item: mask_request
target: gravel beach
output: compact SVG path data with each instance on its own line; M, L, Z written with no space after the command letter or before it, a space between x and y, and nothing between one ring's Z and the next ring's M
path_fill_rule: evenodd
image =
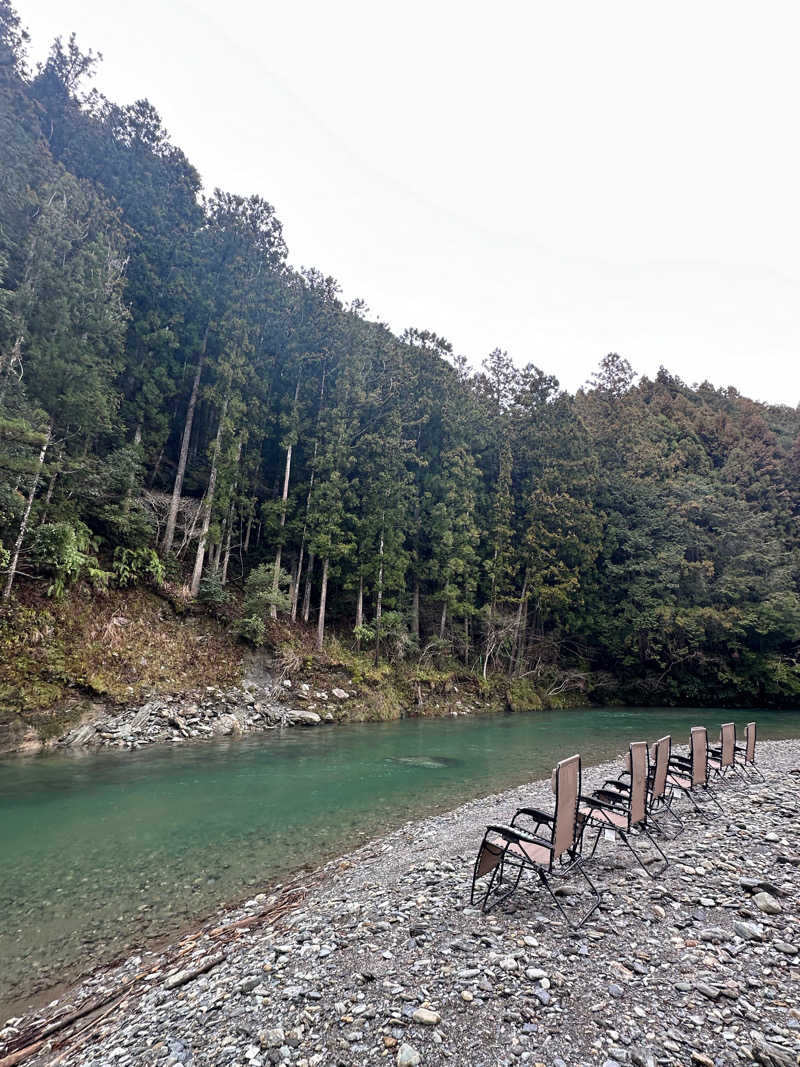
M451 812L413 823L226 913L183 941L97 973L44 1012L9 1021L0 1032L0 1065L60 1063L67 1067L218 1065L233 1067L360 1065L540 1065L566 1067L664 1064L709 1067L749 1063L786 1067L800 1063L800 740L759 743L758 758L768 781L728 785L719 792L725 814L703 821L682 802L686 831L663 845L672 863L664 875L651 880L619 843L603 841L588 869L603 893L602 905L580 932L572 934L534 882L487 916L468 905L472 865L486 822L505 821L521 805L552 806L549 782L540 782L468 803ZM618 761L584 770L584 793L620 769ZM566 895L563 901L581 908L586 898Z

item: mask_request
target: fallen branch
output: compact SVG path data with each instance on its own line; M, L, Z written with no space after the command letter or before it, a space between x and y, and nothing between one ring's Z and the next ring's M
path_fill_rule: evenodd
M164 982L164 988L167 990L172 990L180 987L200 976L219 964L225 960L225 953L219 952L204 959L194 967L175 973Z
M200 932L186 937L179 943L180 947L167 959L163 958L147 971L140 972L113 991L70 1013L54 1020L42 1027L32 1027L5 1045L8 1055L0 1060L0 1067L15 1067L41 1050L50 1038L66 1030L72 1025L103 1008L108 1009L75 1033L65 1034L53 1047L62 1048L77 1037L91 1033L101 1021L128 999L133 987L150 974L165 969L176 962L198 938ZM304 898L309 887L308 879L304 879L302 883L286 886L278 900L260 912L228 924L211 929L204 935L211 941L224 944L233 939L242 928L258 926L277 921L298 906ZM163 983L166 990L176 989L205 973L225 959L225 953L219 951L203 958L196 966L179 971Z

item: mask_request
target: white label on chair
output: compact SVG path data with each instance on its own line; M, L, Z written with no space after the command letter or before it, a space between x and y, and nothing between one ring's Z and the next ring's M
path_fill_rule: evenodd
M604 840L616 841L616 830L607 828L604 831Z

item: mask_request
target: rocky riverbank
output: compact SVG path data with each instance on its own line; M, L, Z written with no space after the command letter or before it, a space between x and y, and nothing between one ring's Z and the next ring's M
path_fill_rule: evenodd
M32 731L1 751L30 753L44 749L117 748L135 750L147 745L207 740L287 727L310 727L343 722L364 721L363 693L356 686L319 688L303 681L284 678L279 683L271 680L246 681L241 685L225 687L210 686L181 695L161 694L135 704L112 705L89 701L74 724L62 734L43 740ZM453 695L435 704L415 706L411 711L429 716L448 716L470 715L484 709L477 700L458 700L458 688L453 686Z
M315 697L313 709L290 707L287 702L294 695L290 686L244 682L243 686L222 689L214 687L182 696L164 696L146 701L139 705L111 709L98 706L89 709L80 723L54 742L54 747L82 748L111 747L134 749L150 744L238 735L280 727L313 726L336 722L341 708L350 697L350 692L336 688L332 693L312 691L310 685L300 689L301 698Z
M134 957L116 969L100 972L39 1018L11 1020L0 1033L10 1065L18 1045L44 1041L26 1062L77 1067L183 1064L236 1067L358 1065L506 1065L730 1067L744 1063L781 1067L800 1064L800 740L759 744L767 782L732 786L721 794L725 814L706 823L687 812L685 833L665 846L672 862L664 876L651 880L619 845L604 841L589 869L603 891L602 906L579 934L569 934L546 895L520 893L487 917L468 905L471 868L485 822L506 818L520 803L545 805L552 798L543 782L470 803L450 813L406 826L268 895L260 895L164 952ZM64 1028L43 1035L41 1020L56 1021L93 1008ZM584 773L584 790L602 781L614 767L607 764ZM585 901L566 895L565 904L580 907Z

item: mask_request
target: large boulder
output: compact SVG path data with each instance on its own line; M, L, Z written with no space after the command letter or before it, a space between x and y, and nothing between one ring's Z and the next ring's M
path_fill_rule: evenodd
M288 725L313 726L321 724L322 720L320 716L314 712L302 710L288 710L284 712L283 721Z

